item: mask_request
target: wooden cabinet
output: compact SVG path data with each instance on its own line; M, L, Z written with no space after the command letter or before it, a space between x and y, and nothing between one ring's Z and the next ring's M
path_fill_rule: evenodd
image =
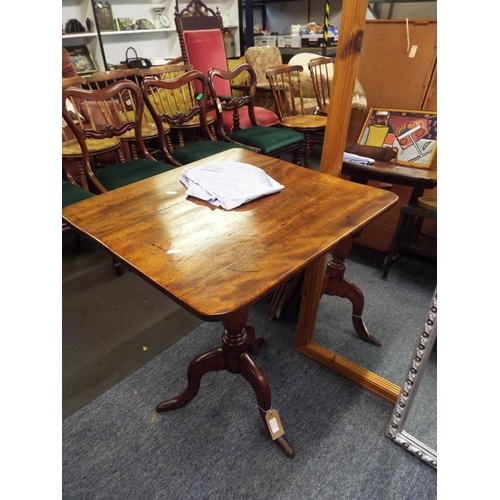
M100 28L95 12L101 2L94 0L62 0L62 22L64 27L68 19L77 18L85 27L85 19L90 19L91 33L63 34L63 46L86 44L99 71L107 70L107 65L117 65L124 61L128 47L132 47L136 50L139 57L163 59L168 59L180 56L181 52L175 27L174 16L175 7L181 10L188 5L189 0L166 0L162 1L148 0L108 0L111 6L113 18L131 18L134 22L140 19L147 19L155 25L155 29L134 30L130 31L106 30ZM207 6L215 10L218 8L228 28L235 38L236 56L239 57L239 5L238 0L222 0L215 2L206 2ZM154 9L158 7L164 8L163 13L166 17L168 26L162 26Z
M437 57L437 20L409 20L407 29L405 19L400 20L388 20L366 21L358 70L358 79L366 93L368 108L364 111L352 111L349 127L347 142L357 142L364 123L371 107L385 107L390 109L437 110ZM389 251L396 227L401 206L408 202L412 188L393 185L382 185L376 181L369 184L390 190L399 196L398 204L367 226L360 236L356 239L356 243L385 252ZM423 230L430 236L436 236L436 222L427 220ZM425 191L425 196L437 197L437 188ZM431 165L431 170L437 171L437 154Z

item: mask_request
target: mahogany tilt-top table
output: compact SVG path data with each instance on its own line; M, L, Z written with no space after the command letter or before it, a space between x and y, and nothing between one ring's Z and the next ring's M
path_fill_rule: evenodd
M255 337L254 329L247 324L249 307L282 283L325 254L338 243L358 232L367 224L396 203L398 197L383 190L351 182L243 149L234 149L191 164L196 167L215 160L229 160L251 164L260 168L285 187L281 192L255 200L229 211L185 195L186 189L180 182L181 168L170 171L66 207L63 211L63 218L73 229L100 244L118 260L125 263L137 274L189 311L205 321L223 322L222 345L199 356L190 363L187 374L188 382L186 389L178 396L158 404L156 408L159 412L182 408L197 395L202 376L209 371L223 370L242 375L254 389L260 414L273 439L289 457L295 456L295 451L285 437L282 427L277 431L268 421L272 412L270 387L264 375L249 355L258 355L264 339Z

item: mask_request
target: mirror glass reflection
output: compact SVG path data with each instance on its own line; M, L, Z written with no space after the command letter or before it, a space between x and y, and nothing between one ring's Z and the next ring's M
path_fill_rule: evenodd
M386 432L387 436L433 467L437 468L437 329L437 292L435 292L420 334L418 338L397 400Z
M352 322L352 305L347 299L325 295L321 297L314 337L314 342L400 387L415 345L416 340L420 334L422 322L426 316L437 281L437 267L411 259L403 258L393 265L386 281L381 279L382 269L376 265L376 257L370 249L354 245L346 263L345 278L355 284L362 290L364 297L363 319L370 334L382 343L380 347L365 342L359 338L354 330Z
M435 340L434 345L431 349L430 355L423 370L422 377L405 424L405 431L426 445L437 453L437 340Z

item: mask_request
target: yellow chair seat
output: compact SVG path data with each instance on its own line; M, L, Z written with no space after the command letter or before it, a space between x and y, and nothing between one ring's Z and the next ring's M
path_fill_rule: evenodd
M99 139L94 139L90 138L86 140L87 149L91 155L105 153L117 149L120 145L120 139L116 136L111 138ZM62 156L68 158L82 157L82 151L76 139L74 139L62 143Z
M281 126L288 128L292 128L296 130L305 129L318 129L325 128L326 126L327 117L319 115L300 115L296 116L285 117L280 123L280 127Z

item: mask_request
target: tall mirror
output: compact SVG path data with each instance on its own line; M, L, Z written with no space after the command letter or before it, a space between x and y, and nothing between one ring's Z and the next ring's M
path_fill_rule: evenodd
M391 190L400 197L397 205L367 226L354 240L356 247L372 251L372 256L351 252L346 263L345 278L360 288L364 296L363 319L371 335L381 342L381 346L376 346L359 339L353 329L351 317L352 305L348 300L335 296L321 295L316 321L309 319L316 311L314 305L303 316L304 321L299 323L299 329L310 334L311 324L314 329L313 343L305 339L299 350L394 403L398 397L401 381L437 282L437 270L435 265L404 258L392 266L386 281L381 280L382 274L379 258L388 255L399 216L401 206L407 204L413 189L408 186L368 181L375 187ZM420 20L421 12L416 19L367 20L367 1L330 3L330 18L335 19L340 15L340 32L332 91L334 104L328 117L327 131L321 157L321 170L331 174L341 160L346 142L356 142L371 107L386 107L394 109L435 109L435 101L425 100L424 82L430 89L434 81L430 76L436 74L437 22L435 15L436 2L409 2L392 9L392 14L404 7L404 14L410 16L412 4L428 4L434 9L429 12L430 18ZM347 83L357 78L364 89L368 105L366 110L349 109L338 111L341 106L351 101L344 98L349 89ZM348 129L343 143L339 137L345 122ZM437 157L428 169L437 171ZM407 52L409 39L410 46L417 45L412 54ZM313 296L312 286L308 294ZM357 36L362 29L363 37ZM431 107L422 108L425 103Z
M351 252L346 263L345 278L359 287L364 296L363 320L372 336L380 342L380 347L364 341L355 334L351 317L353 305L347 300L337 296L321 295L319 283L325 268L320 263L307 271L297 331L296 349L393 403L396 403L405 374L437 283L437 267L404 257L392 266L386 281L382 280L382 268L369 254ZM425 82L428 90L435 84L437 42L435 14L428 19L412 19L409 11L404 12L409 18L374 21L366 20L367 1L357 0L340 4L341 19L330 110L322 155L320 171L337 176L346 142L356 142L370 107L386 107L392 109L424 109L435 110L436 99L431 100L421 84ZM387 256L392 240L392 233L380 225L373 229L386 213L368 225L355 240L359 248L375 249ZM364 112L347 109L351 101L346 97L352 90L356 77L364 88L368 102L368 109ZM394 218L397 223L401 206L409 201L411 189L404 185L406 192L395 185L382 185L379 181L377 187L391 190L400 196L401 205L395 206ZM366 237L370 232L389 246L385 249L369 244ZM394 48L401 63L396 64L392 52L388 62L379 60ZM330 1L330 18L335 18L338 13ZM342 134L348 126L347 140ZM313 302L320 296L318 308Z
M404 257L392 267L386 281L381 280L381 271L368 254L351 252L346 265L345 278L359 286L365 298L363 318L370 333L380 341L380 346L372 345L357 338L350 323L351 304L344 299L322 295L320 301L314 336L315 345L309 345L306 349L312 357L395 404L390 437L437 468L436 382L435 323L428 316L436 313L437 267ZM436 59L437 42L435 13L426 19L418 19L424 14L416 14L412 21L412 14L407 9L404 15L411 19L393 19L399 7L390 9L393 17L390 21L366 21L356 76L365 90L369 108L383 106L394 109L436 109L436 97L430 98L437 70ZM386 228L380 217L354 241L371 249L375 248L383 253L389 249L380 247ZM354 111L350 112L347 142L355 142L358 136L349 134L361 129L366 113ZM371 183L377 187L391 190L400 196L402 205L408 203L410 192L396 186ZM336 75L339 81L348 80L349 68L337 56ZM342 15L350 13L354 19L360 13L344 1ZM325 152L329 161L335 162L335 155ZM401 392L402 382L413 384L411 392L404 384ZM430 89L430 93L422 92L423 82ZM353 19L351 34L359 26ZM424 352L421 347L426 341L425 359L420 359ZM396 221L399 216L400 205L395 207ZM391 54L389 62L382 58L385 53ZM334 82L332 89L342 88L341 84ZM347 46L339 40L340 52ZM426 326L422 332L422 322L427 316ZM437 170L437 159L430 168ZM327 128L327 140L333 135ZM407 373L410 360L410 383ZM404 4L404 8L411 8L411 4ZM386 237L390 244L393 236ZM435 2L430 6L435 10ZM429 322L434 326L429 330Z
M436 2L353 1L331 0L320 2L295 0L293 10L288 2L267 2L266 14L270 29L283 30L291 24L322 20L324 7L328 3L331 24L341 28L336 57L331 111L324 142L320 169L334 176L341 161L346 142L356 142L370 108L386 106L393 109L423 109L436 110L436 97L432 100L426 88L432 90L435 83L437 31ZM381 346L372 345L357 337L351 320L352 306L347 299L322 295L318 309L311 303L304 307L303 322L299 319L297 331L309 333L314 327L314 339L295 347L305 354L393 403L397 400L403 379L437 282L437 267L408 259L403 259L393 266L386 281L381 280L382 270L379 262L367 254L350 252L344 277L360 288L365 297L363 319L371 335L380 340ZM362 248L374 249L383 254L389 251L393 233L381 222L384 215L365 228L355 241ZM368 101L368 108L363 111L342 108L350 105L349 95L356 77L362 85ZM400 191L397 186L386 186L378 183L377 187L394 190L403 204L408 202L410 188ZM389 246L384 248L369 243L370 232ZM394 208L392 225L396 227L400 206ZM316 271L319 283L325 267L318 264ZM305 291L310 297L315 293L312 286ZM386 49L397 50L397 59ZM342 135L348 127L347 141ZM307 18L297 18L299 11ZM333 168L323 169L323 162ZM344 24L347 17L352 19Z

